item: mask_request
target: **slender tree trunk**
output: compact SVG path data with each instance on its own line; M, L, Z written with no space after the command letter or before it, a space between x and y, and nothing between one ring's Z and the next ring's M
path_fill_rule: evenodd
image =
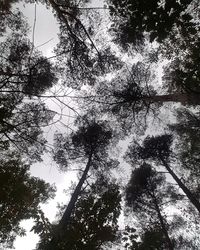
M178 185L182 190L193 205L195 206L199 213L200 213L200 203L191 192L184 184L180 179L173 171L168 164L163 158L164 157L160 156L160 159L163 165L171 175Z
M81 192L82 187L87 177L87 175L91 166L92 154L91 152L90 154L87 163L82 176L77 185L73 193L66 209L59 223L58 228L49 244L46 249L47 250L55 250L59 243L59 242L62 238L62 233L63 229L69 225L71 215L75 207L75 205Z
M143 97L144 100L147 101L155 103L175 102L177 103L177 102L182 104L184 105L188 104L193 105L200 105L200 94L196 93L174 93L176 94L158 95L147 97Z
M82 176L77 185L73 193L66 209L61 219L59 224L63 227L67 225L69 221L73 210L75 206L75 204L80 194L83 184L85 181L87 177L87 175L91 165L92 153L89 156L88 161L86 165L85 169Z
M168 249L170 250L174 250L174 248L170 238L168 234L168 233L163 217L161 213L160 208L157 202L157 200L154 194L152 194L153 200L153 204L154 202L155 207L160 223L163 233L164 234L168 245Z

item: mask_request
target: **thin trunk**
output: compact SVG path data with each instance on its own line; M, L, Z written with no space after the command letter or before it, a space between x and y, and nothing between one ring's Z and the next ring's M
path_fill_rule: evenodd
M171 175L174 179L178 185L182 190L193 205L195 206L199 213L200 213L200 203L191 192L184 184L179 178L173 171L168 164L163 158L164 157L160 157L160 159L163 165Z
M91 165L92 153L89 156L88 161L86 165L85 169L82 176L73 193L66 209L61 219L59 224L63 227L67 225L71 216L72 212L74 208L81 191L83 185L87 177L87 175L89 171Z
M184 105L188 104L192 105L196 105L200 104L200 94L196 93L174 93L176 94L158 95L147 97L146 97L141 98L145 101L147 101L155 103L175 102L177 103L177 102L182 104Z
M87 175L91 166L92 154L91 152L90 154L87 163L82 176L77 185L73 193L66 209L59 223L58 228L49 244L46 249L49 250L55 250L59 242L62 238L62 233L63 229L69 225L70 219L70 218L75 207L75 205L81 192L82 187L87 177Z
M154 194L152 194L153 200L153 204L154 202L155 207L160 223L163 233L165 236L168 246L169 250L174 250L174 248L170 238L168 234L168 233L163 217L161 213L160 208L157 202L157 200Z

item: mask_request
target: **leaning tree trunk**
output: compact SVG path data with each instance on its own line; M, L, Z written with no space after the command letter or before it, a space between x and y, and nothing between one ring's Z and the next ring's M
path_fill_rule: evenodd
M168 248L170 250L174 250L174 248L170 238L168 234L168 233L163 217L161 213L160 208L158 204L157 200L154 194L152 194L153 202L155 206L155 207L158 217L162 230L162 231L165 236L167 242Z
M46 249L47 250L55 250L57 246L62 239L62 232L64 229L64 228L68 226L70 221L70 218L75 207L75 205L81 192L82 187L87 177L90 168L91 166L92 154L91 152L88 158L88 161L84 170L83 174L76 187L73 193L66 209L58 225L57 231L54 234L51 240Z
M198 93L173 93L175 94L158 95L145 97L141 98L145 101L151 102L154 103L160 103L171 102L180 103L183 105L200 105L200 94Z
M199 213L200 213L200 203L191 192L184 184L180 179L173 171L168 164L163 158L164 157L160 156L160 159L163 165L171 175L178 185L182 190L185 194L191 203L195 206Z

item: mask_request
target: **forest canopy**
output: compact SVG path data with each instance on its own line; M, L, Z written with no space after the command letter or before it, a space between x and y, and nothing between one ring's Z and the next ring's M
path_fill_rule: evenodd
M200 125L200 2L196 0L107 0L103 1L87 0L0 0L0 159L0 249L13 249L16 238L27 234L21 223L29 219L33 220L32 231L40 237L38 243L29 249L46 250L104 250L108 249L145 250L177 250L200 249L200 230L199 226L200 206L200 145L199 141ZM58 204L56 217L52 223L42 205L55 197L56 187L48 183L40 177L33 176L31 169L40 162L40 166L51 163L67 178L73 170L76 174L68 196L68 203ZM36 46L34 40L37 12L37 8L45 8L54 18L59 30L57 43L53 49L53 56L49 57L45 56L41 46ZM31 6L35 12L34 27L29 27L24 11L26 5Z

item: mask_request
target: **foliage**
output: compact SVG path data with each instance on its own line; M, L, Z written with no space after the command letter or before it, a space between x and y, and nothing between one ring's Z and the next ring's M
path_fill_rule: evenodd
M108 1L110 12L113 19L113 26L111 30L114 34L116 36L115 41L126 47L127 43L131 43L135 44L144 40L145 34L147 33L151 42L155 40L162 42L170 33L174 29L179 29L183 26L191 25L190 23L192 19L192 15L186 11L192 0L178 1L174 1L168 0L164 1L152 0L148 1L144 0L138 0L134 1L128 0L121 1L113 0Z
M0 62L1 64L0 71L1 93L11 92L21 92L26 95L30 96L35 95L39 95L52 86L56 81L55 73L52 65L47 58L43 57L39 52L34 50L33 46L28 39L21 34L13 33L5 41L1 42L0 47L1 56L0 57Z
M171 146L173 138L171 134L164 134L166 135L154 136L148 136L144 139L143 144L142 146L136 144L136 146L134 143L129 146L129 149L126 156L129 160L130 158L131 163L134 163L134 160L138 160L143 159L141 160L151 159L156 160L161 158L159 157L161 157L167 161L170 156L171 150ZM134 157L134 158L131 157L135 156Z
M99 249L110 248L113 242L119 243L129 249L141 250L146 249L199 249L198 243L193 243L195 238L192 234L187 240L183 233L188 229L198 232L197 221L192 221L199 217L195 208L200 212L199 193L199 112L196 106L200 104L199 93L199 44L199 22L200 6L198 0L121 0L107 0L108 7L93 8L94 1L84 0L37 0L25 0L25 3L42 3L52 10L60 27L59 42L55 50L55 64L41 54L27 38L28 26L21 12L12 8L18 0L9 0L1 2L0 11L0 114L1 187L0 202L0 242L2 246L11 247L16 235L23 235L24 231L19 224L24 219L34 218L35 222L33 229L41 238L39 249ZM56 224L51 224L39 206L53 196L54 188L37 178L30 176L28 163L41 160L41 156L48 146L43 136L43 127L49 126L54 114L43 102L46 92L57 83L59 77L59 87L66 89L64 94L55 94L53 98L68 107L66 95L68 87L75 89L79 96L69 96L83 105L78 112L72 108L78 116L69 134L56 133L53 158L58 164L61 170L78 169L78 181L68 205L60 209L61 220ZM111 157L118 141L126 135L138 137L147 134L141 145L137 142L130 145L125 157L134 169L123 194L127 206L136 220L137 229L126 227L122 235L118 231L118 219L122 208L120 204L121 198L120 190L126 184L122 181L120 189L116 183L110 183L104 175L117 175L112 171L120 163ZM170 107L170 115L178 105L193 105L178 111L172 125L168 125L174 134L148 136L153 131L149 124L155 119L156 124L161 116L162 128L165 132L165 123L172 123L168 120L166 107ZM167 57L168 61L162 79L156 77L156 73ZM175 207L178 215L169 217L169 210ZM104 21L109 17L112 24L105 28ZM164 167L168 172L156 172ZM187 202L180 201L186 194ZM124 167L122 174L122 180L126 172ZM146 160L156 167L155 170ZM182 190L177 191L175 184Z
M55 138L55 142L56 148L54 159L59 163L61 167L67 168L68 164L72 161L81 162L86 159L92 154L92 164L94 167L99 165L101 161L105 161L106 158L108 158L108 154L107 150L109 145L109 143L112 138L112 133L109 127L105 122L85 121L83 120L79 127L77 131L73 132L68 136L65 137L61 134L56 134Z
M135 214L140 222L145 228L143 237L143 243L137 248L139 249L143 247L148 245L149 249L154 249L152 248L156 246L151 247L149 240L154 244L160 245L161 249L167 249L165 248L173 249L174 240L169 238L169 229L170 227L167 222L167 217L165 214L165 204L171 203L171 207L175 204L178 199L178 194L175 188L171 185L167 184L165 176L156 172L149 164L145 163L133 171L129 182L126 188L126 192L125 197L126 201L126 205L130 207L134 217ZM146 232L146 230L149 226L149 228ZM154 228L152 229L153 224Z
M17 235L22 235L26 232L20 226L20 222L25 219L34 218L39 208L39 203L44 203L50 198L54 197L55 188L47 183L40 179L35 177L31 177L29 170L30 166L23 162L20 158L18 154L13 153L6 157L0 159L1 166L0 173L0 186L1 190L0 199L0 243L5 245L8 247L12 247L13 241Z
M71 218L69 226L62 231L62 239L59 243L58 247L54 249L88 249L102 249L103 245L116 240L117 236L117 228L118 230L117 220L120 214L121 206L120 204L121 198L118 185L114 183L108 182L108 180L103 177L98 179L91 187L83 191L76 204L76 206ZM45 242L48 242L48 236L45 240L40 242L39 249L45 249ZM61 212L66 207L61 207ZM54 230L56 230L56 225L53 225Z

